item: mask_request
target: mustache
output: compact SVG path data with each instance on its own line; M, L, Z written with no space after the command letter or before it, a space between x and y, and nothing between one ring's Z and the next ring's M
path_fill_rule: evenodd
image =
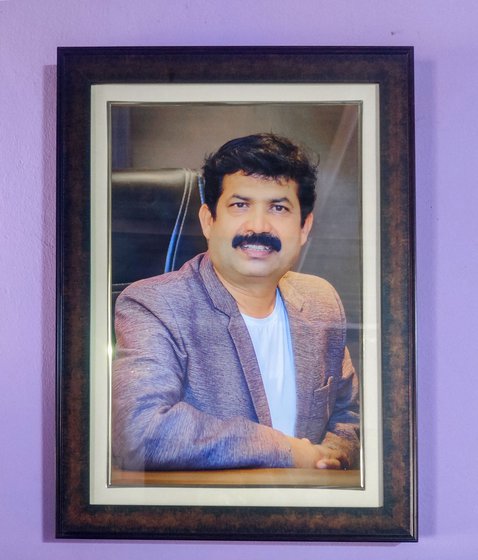
M234 249L244 244L262 245L268 247L272 250L278 252L281 250L281 242L279 238L269 233L263 232L261 233L252 233L245 235L238 234L233 238L232 242L232 246Z

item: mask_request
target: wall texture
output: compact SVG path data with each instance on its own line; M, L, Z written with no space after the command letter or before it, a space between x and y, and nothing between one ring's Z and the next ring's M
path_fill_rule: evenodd
M313 559L422 559L477 558L476 527L478 492L475 480L478 456L476 430L478 393L474 362L478 316L477 277L478 221L474 215L478 206L478 125L478 38L476 31L478 4L473 0L401 0L283 0L179 0L175 2L164 0L85 0L0 1L0 421L0 556L8 560L105 559L195 558ZM416 544L324 544L127 542L57 541L53 537L54 515L55 207L55 71L56 46L131 45L229 45L415 45L416 51L417 229L418 342L420 543Z

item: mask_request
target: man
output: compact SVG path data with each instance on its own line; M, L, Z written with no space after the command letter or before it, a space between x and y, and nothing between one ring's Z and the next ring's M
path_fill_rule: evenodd
M116 356L113 369L113 453L117 466L126 469L196 469L266 467L343 468L355 466L358 455L358 383L345 343L346 328L343 307L333 287L317 277L290 272L312 228L316 172L301 149L288 140L271 134L259 134L229 141L205 161L204 172L206 202L199 213L202 230L208 242L208 251L187 262L179 271L137 282L123 292L116 304Z

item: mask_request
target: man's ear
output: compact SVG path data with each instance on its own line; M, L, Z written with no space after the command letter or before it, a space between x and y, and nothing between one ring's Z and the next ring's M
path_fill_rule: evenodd
M307 240L313 224L313 215L314 214L310 213L306 216L304 223L304 224L301 229L301 247L305 244Z
M199 218L203 234L206 239L209 240L211 227L214 220L210 210L207 204L202 204L199 210Z

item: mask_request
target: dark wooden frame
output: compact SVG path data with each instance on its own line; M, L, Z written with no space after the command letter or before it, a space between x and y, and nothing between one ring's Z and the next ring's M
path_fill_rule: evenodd
M409 47L216 47L116 48L59 48L58 55L57 233L58 237L57 284L57 536L65 538L230 539L252 540L415 541L417 537L414 280L414 152L413 49ZM380 88L380 98L382 381L384 503L381 508L310 508L181 506L99 506L89 501L89 426L90 232L90 87L102 83L259 83L377 83Z

